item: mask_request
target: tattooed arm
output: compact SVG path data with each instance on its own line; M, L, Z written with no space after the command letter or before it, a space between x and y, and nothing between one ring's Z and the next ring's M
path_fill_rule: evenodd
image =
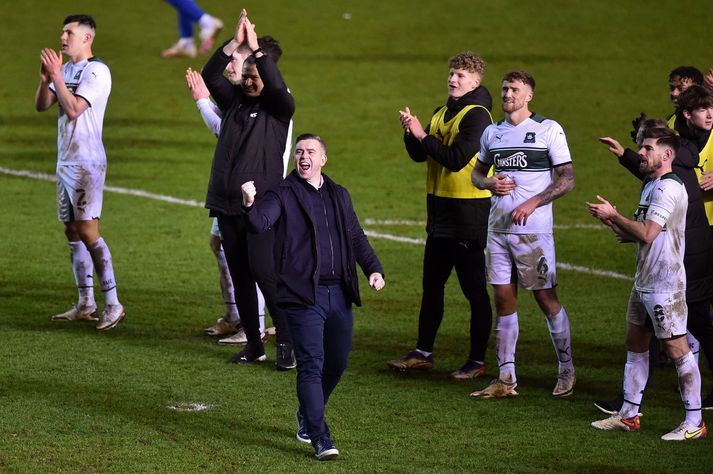
M554 171L557 175L557 179L543 191L529 199L515 209L512 213L513 223L517 225L526 225L528 217L539 207L545 205L566 194L574 188L575 184L574 168L571 162L554 167Z

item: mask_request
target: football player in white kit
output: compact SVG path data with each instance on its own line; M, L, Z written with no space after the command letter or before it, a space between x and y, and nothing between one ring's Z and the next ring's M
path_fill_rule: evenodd
M61 52L69 60L63 64L59 53L48 48L41 51L40 83L36 93L35 106L38 111L45 111L58 101L58 126L57 199L58 219L65 223L65 233L69 242L72 266L79 295L77 304L68 311L51 317L54 321L98 320L97 330L113 329L125 316L125 311L118 299L111 254L107 245L99 233L99 222L102 206L102 197L106 168L106 156L102 140L103 119L111 87L111 75L108 67L92 55L92 46L96 29L95 21L89 15L71 15L64 20L61 38ZM96 269L105 301L104 309L99 319L93 289L93 273Z
M590 213L610 227L621 242L637 242L637 265L634 285L627 308L627 361L625 365L623 391L624 401L619 412L606 419L591 423L596 429L634 431L640 428L638 412L649 373L649 344L653 332L675 364L678 376L680 394L685 410L685 419L677 428L661 437L668 441L686 441L706 437L707 431L701 415L701 380L699 368L686 339L687 328L686 275L683 258L685 248L686 214L688 206L688 196L682 181L672 170L671 164L679 147L679 139L670 128L649 128L644 131L640 155L640 171L648 176L642 190L641 197L634 219L625 218L608 202L599 195L597 204L586 203Z
M484 389L470 393L473 398L496 398L516 395L515 353L519 330L517 307L517 287L532 290L536 301L546 317L547 323L559 362L558 379L552 394L560 397L572 395L576 380L572 357L569 318L557 296L553 229L552 202L572 190L575 184L574 170L564 132L558 123L529 111L529 103L533 98L535 80L528 72L514 71L504 75L501 93L505 119L486 128L481 138L480 154L472 174L473 184L480 189L488 189L493 193L488 227L487 262L488 280L493 286L497 317L496 330L496 351L500 368L499 377ZM493 165L495 169L492 178L486 175Z

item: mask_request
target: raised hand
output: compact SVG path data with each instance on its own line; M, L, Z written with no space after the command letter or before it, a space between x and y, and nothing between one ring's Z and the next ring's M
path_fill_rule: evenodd
M236 30L235 34L234 39L238 45L244 43L246 37L244 24L247 17L247 12L244 8L241 13L236 26Z
M246 37L245 41L247 45L251 51L256 51L259 47L258 41L257 39L257 35L255 31L255 24L251 23L247 15L245 18L244 25Z
M197 101L201 99L208 98L210 95L208 90L200 73L193 71L190 67L186 71L186 80L187 86L191 92L193 100Z
M610 137L600 137L599 140L602 143L608 146L609 151L618 157L622 157L625 150L623 146L616 140Z
M647 120L647 116L642 112L641 112L639 117L635 118L632 122L632 130L630 133L632 140L638 145L637 141L638 133L642 123Z
M704 77L704 81L703 85L710 90L713 90L713 68L711 68Z
M413 115L407 106L404 111L400 111L400 118L402 126L407 134L410 134L419 140L421 140L427 136L417 116Z
M412 115L409 107L405 107L405 110L401 110L399 111L401 124L404 131L408 133L409 125L410 122L413 117Z
M600 220L607 225L610 225L610 221L613 217L617 215L617 211L615 207L602 197L597 195L597 200L601 203L597 204L586 202L586 205L591 215Z
M41 51L41 60L42 64L41 75L43 69L51 81L61 77L62 58L61 54L49 48L46 48Z
M46 68L44 64L44 62L41 62L40 74L40 78L41 82L45 83L49 83L50 82L50 78L49 73Z

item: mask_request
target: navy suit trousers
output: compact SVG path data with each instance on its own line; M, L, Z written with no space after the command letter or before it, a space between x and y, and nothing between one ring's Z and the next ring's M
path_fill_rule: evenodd
M316 293L316 305L301 307L289 307L285 309L289 329L292 336L294 350L297 362L297 392L301 413L304 418L306 429L313 444L320 439L329 438L329 433L324 417L325 407L332 392L338 383L347 365L352 343L353 323L353 314L351 305L346 302L344 291L339 284L326 286L318 285Z

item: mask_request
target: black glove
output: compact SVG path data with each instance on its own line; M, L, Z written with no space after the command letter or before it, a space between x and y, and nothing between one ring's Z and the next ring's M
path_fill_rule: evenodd
M641 112L639 117L635 118L632 122L633 129L630 134L635 144L636 142L638 132L642 122L646 120L647 116L642 112Z

